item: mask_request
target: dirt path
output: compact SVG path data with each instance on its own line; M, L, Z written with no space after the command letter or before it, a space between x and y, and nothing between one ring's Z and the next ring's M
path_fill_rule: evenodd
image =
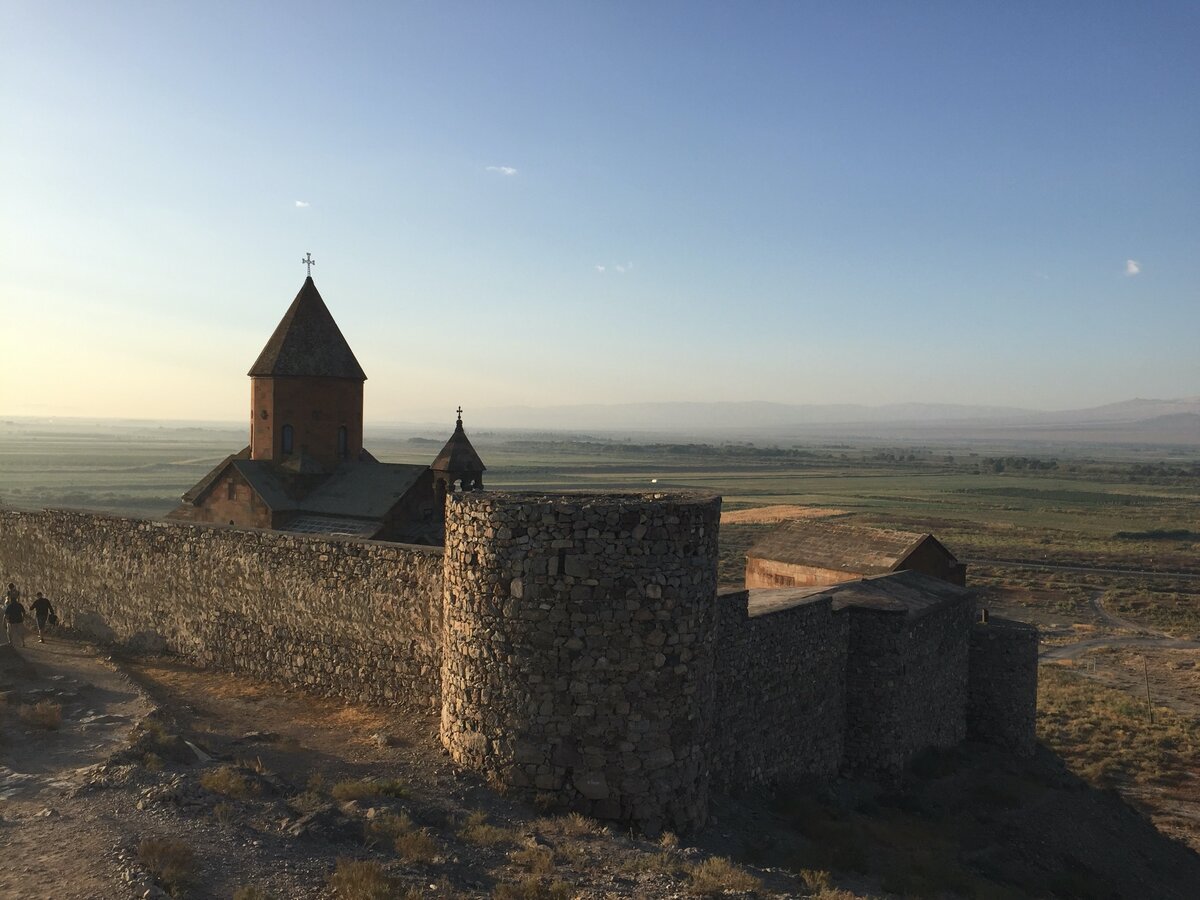
M0 690L6 700L0 710L0 839L7 862L0 869L0 898L80 898L129 896L113 891L121 876L117 853L123 834L104 810L77 798L96 775L95 767L126 743L133 726L153 709L147 697L124 675L88 646L55 638L43 644L31 639L25 648L0 647ZM56 727L51 727L55 709L61 718Z

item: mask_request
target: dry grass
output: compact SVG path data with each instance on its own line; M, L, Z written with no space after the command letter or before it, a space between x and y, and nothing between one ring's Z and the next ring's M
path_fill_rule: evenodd
M1132 784L1174 785L1187 778L1200 754L1200 725L1163 707L1154 708L1154 724L1150 723L1146 704L1121 691L1110 688L1057 666L1043 666L1040 672L1038 706L1038 737L1068 763L1069 767L1091 783L1104 787Z
M513 863L537 875L549 875L554 871L555 857L554 852L550 848L541 846L531 841L521 848L512 852L509 857Z
M609 829L597 821L577 812L572 812L565 815L552 817L538 818L533 824L534 830L545 836L570 837L582 837L609 834Z
M401 813L394 815L384 815L368 821L366 828L366 838L369 844L390 844L400 857L410 863L434 861L439 852L439 845L426 829L418 828L407 814Z
M142 758L143 765L149 772L158 772L162 770L164 766L162 758L157 754L153 752L146 752Z
M226 765L203 773L199 779L201 786L210 792L238 799L245 799L259 795L261 791L260 785L248 779L234 767Z
M275 900L274 895L259 887L254 885L247 885L236 889L233 895L233 900Z
M177 839L167 837L143 839L138 848L138 858L147 871L153 875L158 883L173 895L183 894L194 877L196 872L195 854L189 845Z
M572 889L570 885L562 880L545 878L535 875L526 875L516 882L496 884L492 894L493 900L567 900L571 895Z
M729 892L752 892L761 890L762 886L760 879L743 870L724 857L711 857L692 867L689 872L690 889L693 893L703 896L719 896Z
M467 842L481 846L494 846L505 843L511 843L515 841L515 833L510 829L486 823L486 813L476 811L468 817L459 831L458 836Z
M328 886L340 900L394 900L398 892L399 883L387 876L380 864L375 862L339 859L334 873L328 881Z
M396 798L405 798L408 792L406 783L396 779L373 780L367 779L357 779L340 781L331 788L330 792L334 799L342 802L367 799L380 796L386 796Z
M672 852L641 853L628 857L619 868L626 875L635 876L640 874L663 876L673 878L679 877L685 870L681 861Z
M235 807L231 804L222 801L214 806L212 812L217 821L226 826L231 826L237 822L237 812Z
M28 725L47 730L56 730L61 726L62 718L62 706L46 699L35 704L19 706L18 717Z

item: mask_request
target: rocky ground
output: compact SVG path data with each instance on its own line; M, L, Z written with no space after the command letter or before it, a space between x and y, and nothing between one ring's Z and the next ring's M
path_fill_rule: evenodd
M645 839L583 819L515 803L453 764L439 747L433 715L398 708L380 709L323 700L231 675L201 671L173 659L110 660L97 648L57 637L49 643L0 653L0 800L0 898L214 897L274 898L495 897L506 898L754 896L843 898L873 896L1093 896L1098 887L1111 896L1190 897L1200 878L1200 857L1161 835L1112 793L1091 790L1046 752L1026 762L977 746L924 759L906 785L887 787L844 781L775 793L714 800L715 821L698 837Z

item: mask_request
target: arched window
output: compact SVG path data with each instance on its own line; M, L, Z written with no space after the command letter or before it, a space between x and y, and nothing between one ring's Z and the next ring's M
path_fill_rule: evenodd
M337 436L337 454L339 459L345 459L348 454L348 428L344 425L338 429Z
M284 454L291 454L293 451L293 426L286 424L282 427L281 438L281 452Z

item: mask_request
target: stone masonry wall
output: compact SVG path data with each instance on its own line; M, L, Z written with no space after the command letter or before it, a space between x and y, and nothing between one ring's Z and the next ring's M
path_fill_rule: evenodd
M678 494L546 496L487 492L451 495L447 515L441 738L453 757L512 789L603 818L630 821L651 832L663 826L682 831L702 826L707 814L713 699L712 679L719 497Z
M1035 748L1039 634L1036 628L1028 624L992 617L987 623L974 623L970 635L970 658L967 733L971 739L999 745L1022 755L1031 754Z
M842 760L845 720L845 667L849 620L845 612L833 613L830 596L821 596L760 616L747 609L747 591L720 595L718 599L718 634L715 661L717 715L713 759L713 786L728 790L769 783L794 781L805 776L835 776Z
M968 636L974 614L972 602L945 604L914 616L899 612L853 607L848 609L850 625L846 681L846 721L844 770L850 773L896 777L922 749L955 745L964 739L967 694Z
M313 537L54 510L31 512L0 510L0 574L30 595L40 589L50 597L65 623L102 639L141 648L165 648L201 662L353 700L384 702L403 699L425 704L440 703L441 549Z

